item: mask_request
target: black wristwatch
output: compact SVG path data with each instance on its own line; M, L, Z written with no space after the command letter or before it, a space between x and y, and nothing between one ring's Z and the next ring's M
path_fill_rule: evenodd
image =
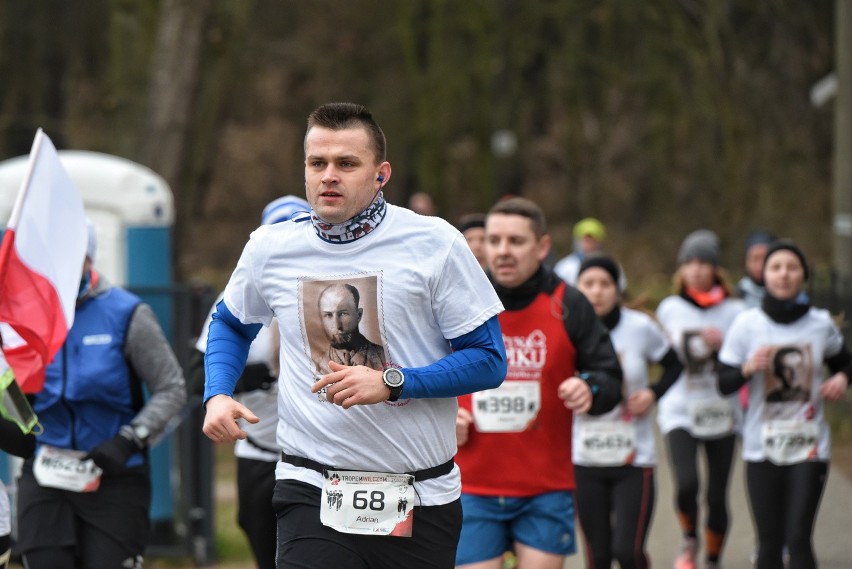
M140 451L147 447L150 436L150 430L146 427L142 425L123 425L118 433L135 444Z
M390 367L383 370L383 382L390 390L390 395L387 400L393 402L398 400L401 394L405 381L405 377L402 371L397 368Z

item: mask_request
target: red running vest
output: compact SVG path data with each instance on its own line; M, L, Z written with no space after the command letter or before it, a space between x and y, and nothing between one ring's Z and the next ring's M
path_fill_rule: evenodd
M553 491L573 490L575 486L571 447L573 414L556 394L560 383L575 374L576 350L565 329L562 298L566 287L562 282L551 296L541 292L530 305L523 309L502 312L499 317L508 363L507 381L536 381L540 383L541 405L538 415L524 431L507 433L480 433L471 424L468 442L459 448L455 460L461 469L462 491L470 494L488 496L527 497ZM459 398L459 405L472 411L472 396L466 395Z

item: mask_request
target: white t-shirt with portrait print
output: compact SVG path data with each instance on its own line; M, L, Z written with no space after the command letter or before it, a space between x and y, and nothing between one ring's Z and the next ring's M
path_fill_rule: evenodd
M442 465L456 453L455 423L457 410L456 397L406 399L404 390L400 401L342 408L309 391L317 376L313 362L330 344L322 328L317 299L324 288L332 284L345 284L359 289L360 332L372 342L382 346L389 364L404 368L430 365L451 353L449 340L467 334L503 310L501 303L461 234L441 218L422 216L388 203L385 219L370 233L350 243L329 243L319 238L306 217L259 228L252 235L225 290L225 304L241 322L268 324L277 317L281 339L277 441L286 454L305 457L333 467L379 472L404 473ZM414 484L422 505L448 504L460 495L460 479L457 467L448 475ZM302 481L320 487L323 476L314 471L279 462L275 477Z
M670 349L670 343L661 328L648 314L622 306L618 323L610 332L610 337L619 358L623 373L623 391L625 400L632 394L649 386L649 363L660 361ZM574 415L574 423L572 447L573 455L572 459L575 464L590 466L596 466L581 456L583 426L589 423L612 422L630 422L635 437L634 454L629 464L642 467L655 466L656 460L653 427L650 413L640 417L628 417L623 401L609 412L600 416Z
M697 437L694 415L697 404L724 405L732 417L731 432L740 433L743 412L735 394L724 398L718 391L718 376L714 367L715 360L712 356L702 359L688 353L691 340L697 340L701 330L710 327L719 329L724 337L735 318L745 307L741 300L729 298L711 307L702 309L682 297L674 295L664 299L657 308L656 316L684 364L684 371L658 402L657 411L657 421L661 431L664 435L675 429L685 429ZM701 438L716 438L715 435Z
M745 461L762 461L767 458L762 437L765 422L775 419L813 421L818 435L815 459L826 461L830 459L830 430L824 418L824 403L819 391L824 380L824 360L840 352L843 345L843 337L828 311L812 307L803 317L790 324L781 324L774 321L760 308L755 307L743 312L734 322L726 337L719 355L720 362L739 368L762 346L772 346L775 352L791 348L805 355L808 365L803 378L810 398L806 401L793 397L785 401L774 401L772 395L776 382L772 380L773 371L755 373L746 384L749 390L749 401L744 423L742 456Z

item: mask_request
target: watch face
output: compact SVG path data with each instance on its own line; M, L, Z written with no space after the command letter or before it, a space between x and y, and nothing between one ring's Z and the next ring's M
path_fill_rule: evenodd
M391 368L384 371L384 379L386 384L391 387L396 387L402 385L404 381L404 376L402 372L397 369Z
M136 437L140 439L140 441L145 441L149 438L150 433L148 428L144 426L138 426L134 428L134 433Z

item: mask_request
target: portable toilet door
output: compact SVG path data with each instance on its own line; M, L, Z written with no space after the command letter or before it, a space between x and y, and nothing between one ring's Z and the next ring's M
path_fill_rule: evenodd
M163 178L147 167L120 157L89 151L58 151L60 160L83 200L87 215L95 227L97 242L94 266L110 282L134 291L153 308L167 337L172 340L172 302L169 292L173 282L171 254L171 232L174 221L174 207L171 189ZM171 526L174 520L174 504L170 472L172 448L171 437L166 437L149 450L152 486L151 523L155 531L164 524ZM4 225L8 221L28 165L28 156L22 156L0 162L0 221Z

